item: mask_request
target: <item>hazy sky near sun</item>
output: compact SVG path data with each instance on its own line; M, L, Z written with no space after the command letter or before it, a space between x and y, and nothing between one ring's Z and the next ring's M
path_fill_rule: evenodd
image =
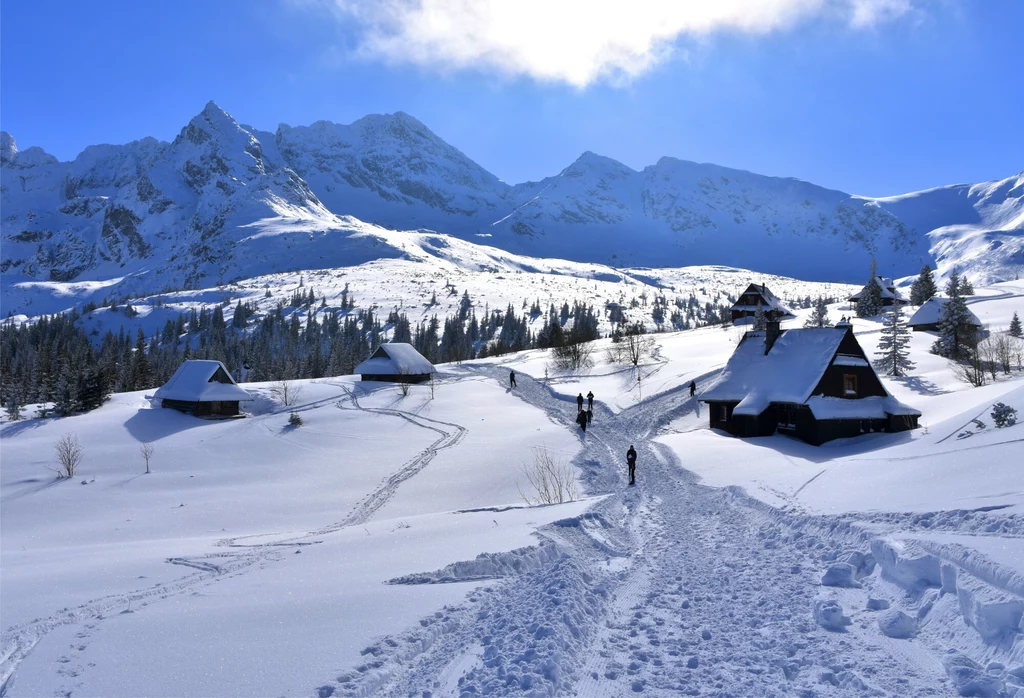
M588 149L640 169L666 155L804 180L854 193L884 196L943 184L1003 178L1024 169L1024 77L1018 44L1024 33L1024 2L1013 0L528 0L180 0L174 2L7 0L0 5L0 127L14 135L21 149L37 144L64 161L92 143L122 143L149 135L170 141L211 98L242 123L273 131L280 122L298 125L324 119L346 124L369 113L408 112L503 180L514 183L555 175Z

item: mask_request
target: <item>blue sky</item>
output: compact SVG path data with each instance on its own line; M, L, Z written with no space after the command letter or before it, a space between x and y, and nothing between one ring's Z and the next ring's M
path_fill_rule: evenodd
M150 2L7 0L0 5L0 127L14 134L21 149L35 144L65 160L92 143L121 143L150 135L169 141L211 98L241 122L267 130L324 119L347 123L369 113L406 111L502 179L514 183L555 174L589 149L639 169L664 155L802 179L854 193L883 196L949 183L1002 178L1024 169L1024 80L1018 43L1024 34L1024 3L1019 0L806 0L702 0L658 6L653 0L630 0L631 14L574 13L574 1L480 0L476 8L495 6L493 17L465 11L467 0L380 0L239 0Z

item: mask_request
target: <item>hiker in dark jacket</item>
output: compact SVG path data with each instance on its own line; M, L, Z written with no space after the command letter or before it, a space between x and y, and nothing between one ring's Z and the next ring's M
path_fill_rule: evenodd
M594 396L592 392L593 391L589 391L587 395L588 406L588 410L592 410L593 406Z
M626 455L630 480L629 485L635 485L635 475L637 454L632 444L631 443Z
M585 433L587 426L588 421L587 418L587 413L581 410L578 414L576 421L583 431Z
M579 393L579 394L577 398L578 412L582 412L584 399L582 393Z
M516 380L514 370L510 370L509 381L510 379L510 388L515 388L516 386Z
M587 419L587 425L591 424L593 417L593 411L589 409L586 411Z
M690 395L692 398L695 394L696 390L696 385L694 380L691 380L690 386Z

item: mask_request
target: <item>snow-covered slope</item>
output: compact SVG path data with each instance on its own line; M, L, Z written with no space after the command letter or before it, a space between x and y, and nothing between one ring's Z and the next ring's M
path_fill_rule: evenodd
M506 214L510 208L506 198L511 188L410 116L401 112L391 115L370 115L346 126L321 120L307 127L280 126L275 137L279 149L291 168L297 172L331 211L354 216L362 220L400 229L426 228L463 235L470 234Z
M938 263L938 271L945 276L955 267L978 283L989 283L1018 278L1024 270L1024 171L1008 178L974 185L953 185L899 196L867 200L874 202L919 231L926 231L931 251Z
M858 280L874 255L883 269L912 270L928 259L928 246L895 216L873 204L799 180L767 177L733 169L666 158L639 173L611 159L588 152L557 176L516 190L521 202L513 213L492 226L495 245L524 252L541 247L548 256L592 259L615 265L674 266L700 264L729 264L811 279Z

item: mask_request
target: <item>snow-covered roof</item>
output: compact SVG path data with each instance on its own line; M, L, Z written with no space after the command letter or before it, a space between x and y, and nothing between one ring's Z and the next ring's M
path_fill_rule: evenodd
M948 299L944 297L934 296L922 305L911 317L908 322L908 326L927 325L935 324L939 323L942 317L943 311ZM982 323L978 317L968 309L969 316L972 321L977 327L981 327Z
M881 290L881 299L893 299L902 301L906 300L896 288L893 279L877 276L876 280ZM849 297L849 301L859 300L863 293L866 291L867 285L861 290Z
M902 403L892 396L870 396L857 399L848 399L836 397L819 396L810 397L806 402L815 418L819 420L854 419L884 419L891 415L900 416L921 416L921 412Z
M410 344L406 343L386 343L380 345L370 358L357 365L354 370L354 374L367 375L418 375L436 373L435 367Z
M786 330L778 337L768 354L764 353L765 332L748 332L730 358L719 382L701 395L701 401L739 401L733 414L758 415L772 402L802 403L807 400L834 356L848 329L842 328L801 328Z
M766 312L771 309L776 310L778 314L787 315L792 315L792 313L766 286L759 284L750 284L741 295L741 297L749 293L758 293L765 300L761 305L762 310ZM758 307L757 304L742 304L738 301L729 308L734 311L738 311L756 312Z
M861 367L868 367L869 363L863 357L842 354L838 354L832 362L832 365L838 366Z
M252 399L251 395L236 384L224 365L220 361L206 360L188 360L183 363L167 382L153 393L155 398L194 402L233 401L246 401ZM228 382L222 382L214 377L225 378ZM219 368L223 374L217 374Z

